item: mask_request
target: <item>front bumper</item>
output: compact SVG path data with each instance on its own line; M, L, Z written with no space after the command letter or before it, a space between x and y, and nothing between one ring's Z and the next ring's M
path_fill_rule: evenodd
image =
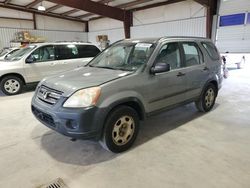
M99 140L102 134L103 126L105 119L106 115L105 110L97 107L81 108L63 108L62 106L66 99L62 97L54 106L46 104L38 99L35 94L32 100L31 110L35 117L42 123L48 127L64 135L72 138L83 139L90 139Z

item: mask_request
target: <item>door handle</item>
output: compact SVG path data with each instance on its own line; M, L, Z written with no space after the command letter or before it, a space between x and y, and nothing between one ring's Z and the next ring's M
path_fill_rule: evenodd
M179 72L178 73L176 76L178 77L185 76L185 73Z
M55 64L56 63L51 63L50 66L54 66Z

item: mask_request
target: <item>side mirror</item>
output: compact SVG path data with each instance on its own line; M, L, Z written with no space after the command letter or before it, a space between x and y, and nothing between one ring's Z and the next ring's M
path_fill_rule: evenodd
M31 55L26 59L26 63L30 64L31 63L35 62L37 60Z
M151 73L156 74L157 73L161 73L170 71L170 65L165 63L159 62L160 63L156 63L154 67L151 68Z

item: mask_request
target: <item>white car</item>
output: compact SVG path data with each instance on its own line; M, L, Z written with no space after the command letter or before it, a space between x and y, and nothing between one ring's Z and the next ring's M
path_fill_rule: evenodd
M8 95L12 95L20 93L22 89L25 84L30 83L38 82L45 77L60 73L64 71L69 70L86 65L91 59L97 55L100 51L96 46L89 43L75 43L69 42L67 43L41 43L33 44L18 50L0 62L0 88L4 94Z
M1 61L5 59L6 58L11 55L18 50L20 49L18 48L6 48L2 50L0 54L0 59Z

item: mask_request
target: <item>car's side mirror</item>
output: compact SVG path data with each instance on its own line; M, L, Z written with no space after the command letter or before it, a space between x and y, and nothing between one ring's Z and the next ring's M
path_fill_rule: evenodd
M156 63L151 69L151 73L153 74L166 72L170 71L170 65L166 63L158 62L160 63Z
M31 54L26 60L26 63L30 64L31 63L35 62L36 61L35 56L34 58Z

